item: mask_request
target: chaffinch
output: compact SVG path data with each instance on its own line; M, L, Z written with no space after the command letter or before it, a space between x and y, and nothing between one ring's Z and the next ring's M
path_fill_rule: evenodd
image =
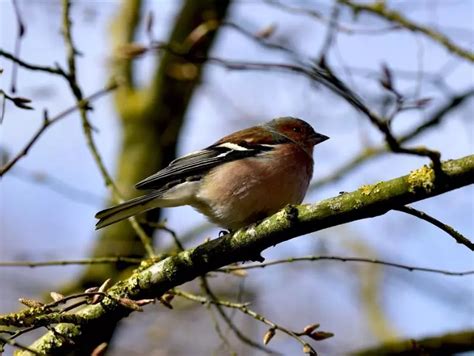
M100 219L96 225L97 229L155 208L173 207L185 205L190 205L206 216L214 223L232 231L248 225L273 214L288 204L300 204L306 193L313 171L313 147L329 138L318 133L307 123L299 118L281 117L263 124L235 132L221 139L212 145L202 150L188 154L173 161L164 169L138 183L135 188L150 190L148 194L125 202L97 213L96 218Z

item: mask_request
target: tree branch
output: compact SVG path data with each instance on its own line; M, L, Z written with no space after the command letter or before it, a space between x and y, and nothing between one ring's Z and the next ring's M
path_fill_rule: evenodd
M430 223L444 231L454 238L456 242L465 246L474 252L474 244L467 238L450 226L431 216L422 211L413 208L408 206L403 206L393 209L416 217L420 219L424 220Z
M355 14L362 12L366 12L377 16L413 32L418 32L423 34L430 38L444 47L449 51L471 62L474 62L474 53L460 47L443 34L431 28L425 27L413 22L398 12L387 8L383 2L377 2L370 4L366 4L356 3L350 0L339 0L339 2L351 8Z
M419 125L398 138L398 141L402 144L407 142L415 138L439 124L454 110L464 103L474 95L474 89L470 87L470 89L458 95L453 96L447 103L441 106L429 117ZM324 185L335 182L363 164L373 159L389 152L389 148L386 144L362 149L361 151L331 174L325 177L315 181L311 184L310 189L317 189Z
M34 71L38 71L61 76L64 78L67 78L67 74L57 65L54 67L38 65L29 63L24 61L20 59L14 55L0 48L0 56L8 59L13 62L26 69Z
M49 118L45 115L42 126L40 127L25 146L19 153L3 166L0 169L0 177L10 170L22 157L27 155L30 149L46 130L50 126L55 123L77 110L88 107L90 102L103 96L113 90L117 87L115 83L111 83L106 87L87 97L79 101L73 106L65 110L54 117L53 118Z
M400 356L404 355L408 356L419 355L449 355L474 350L474 330L469 330L448 334L435 337L430 337L418 340L409 339L386 344L382 346L355 352L353 355L364 356L382 356L395 355Z
M474 274L474 270L460 271L460 272L438 269L414 266L375 259L371 258L355 257L329 256L305 256L303 257L293 257L265 262L256 264L233 266L222 268L216 271L221 272L230 273L243 271L251 269L262 268L282 264L307 261L307 262L326 261L352 262L374 264L396 268L403 269L411 272L416 271L433 273L451 276L465 276ZM1 261L0 266L2 266Z
M396 207L431 197L474 183L474 154L460 159L444 162L442 166L444 177L443 181L434 179L434 171L425 166L405 176L371 185L364 186L353 192L344 194L309 205L289 206L259 223L210 241L191 249L178 253L148 267L144 266L129 278L116 284L108 290L108 296L100 304L88 306L76 313L89 319L89 323L85 326L66 324L60 324L31 345L32 349L46 354L65 353L75 347L71 344L63 342L57 335L67 335L68 339L78 345L92 335L104 325L127 316L132 311L108 300L127 298L135 300L143 298L156 298L171 289L204 274L232 263L249 260L262 260L260 254L263 250L295 237L353 221L382 215Z

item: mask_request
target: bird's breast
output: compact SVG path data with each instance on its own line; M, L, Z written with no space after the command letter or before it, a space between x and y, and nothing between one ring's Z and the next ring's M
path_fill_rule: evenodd
M313 163L312 159L308 154L297 147L282 145L282 147L257 157L243 159L226 163L211 170L200 186L194 207L207 216L214 222L220 226L234 230L262 219L276 212L288 204L298 204L302 202L312 175Z

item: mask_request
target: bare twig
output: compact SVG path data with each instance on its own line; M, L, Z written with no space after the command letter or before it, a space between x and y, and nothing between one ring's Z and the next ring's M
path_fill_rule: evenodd
M313 9L298 7L290 6L282 2L277 1L273 0L264 0L264 2L275 7L280 9L288 13L298 14L302 15L307 16L319 22L323 23L330 24L331 19L326 17L321 13ZM392 31L400 29L400 26L396 25L387 27L375 28L360 28L350 27L346 24L343 25L338 22L335 27L339 32L344 33L348 35L357 34L376 35L380 35Z
M366 12L377 16L400 26L401 27L414 32L418 32L423 34L430 38L444 47L449 51L471 62L474 62L474 53L460 47L443 34L431 28L425 27L410 20L397 11L391 10L386 7L384 2L377 2L368 4L358 3L348 0L337 0L341 3L351 8L355 13Z
M116 88L117 86L114 82L104 88L89 96L77 102L77 104L65 110L52 118L45 116L42 125L32 137L22 150L13 158L3 166L0 169L0 177L8 171L24 156L26 156L29 150L40 137L48 127L62 119L78 109L79 111L81 107L86 107L91 102L103 96Z
M224 321L228 326L234 333L239 340L248 345L261 351L268 353L273 353L265 347L255 342L242 333L239 329L233 322L219 304L214 304L217 311ZM212 290L205 275L200 277L202 291L207 294L210 300L218 301L218 299ZM184 247L177 236L174 230L168 228L162 224L156 224L155 227L162 229L168 232L172 235L174 241L179 251L184 251ZM220 333L220 329L216 320L215 324L215 328L219 336L224 342L225 344L229 344L224 341L226 340L224 336ZM213 317L212 311L210 308L209 310L212 319Z
M430 117L414 128L398 138L398 142L402 144L417 137L429 129L441 123L450 113L461 105L467 100L474 96L474 89L470 89L465 92L452 97L447 103L438 108ZM388 148L386 145L365 148L344 164L329 175L312 183L310 187L311 190L317 189L327 184L336 182L350 172L372 159L388 152Z
M324 68L314 65L311 67L307 66L282 63L236 61L215 57L208 57L202 58L190 56L180 48L162 43L155 43L150 49L159 50L166 50L176 55L182 56L191 61L202 63L204 62L221 66L230 70L277 70L295 73L303 75L316 82L325 86L343 98L354 107L366 115L372 124L377 127L384 136L390 150L397 153L402 153L427 157L432 161L435 172L442 177L440 153L424 147L404 148L401 144L395 137L392 132L388 121L378 115L367 107L359 96L351 90L325 66Z
M27 267L31 268L42 267L61 266L72 265L79 265L102 264L115 264L119 263L132 264L139 264L144 260L139 258L125 257L118 256L116 257L107 257L91 258L71 260L45 261L36 262L34 261L20 261L0 262L0 267Z
M213 304L236 309L267 325L274 330L278 330L288 335L296 340L301 343L303 347L308 349L314 355L316 355L316 351L300 336L305 334L293 331L274 322L252 310L248 308L248 304L225 301L218 299L209 299L205 297L196 295L180 290L175 289L173 293L184 298L204 304L212 303Z
M291 263L303 261L328 261L355 262L375 264L385 265L385 266L404 269L408 271L416 271L440 274L451 276L464 276L474 274L473 270L463 271L452 271L441 269L429 268L410 265L391 262L382 260L368 258L337 256L305 256L303 257L292 257L285 259L277 260L256 264L227 267L217 270L219 272L230 273L228 272L236 271L259 268L263 268L270 266L287 263ZM30 268L75 265L106 264L112 264L123 263L132 265L136 265L144 262L148 263L153 262L157 262L167 256L163 255L150 260L144 260L139 258L125 257L105 257L70 260L46 261L8 261L0 262L0 267L26 267Z
M400 206L402 207L397 207L393 209L419 218L428 222L439 228L450 235L450 236L454 238L456 242L465 246L474 252L474 243L450 226L429 215L422 211L413 208L408 206Z
M327 28L327 32L320 51L319 58L319 63L324 63L325 59L327 56L331 47L336 40L338 21L340 13L340 9L339 4L335 2L333 5L333 7Z
M237 23L228 21L224 21L221 25L231 28L235 30L246 37L251 39L263 47L269 49L278 50L286 54L293 60L297 63L303 65L305 64L305 60L301 59L299 55L294 48L287 47L282 44L270 41L265 37L259 36L258 33L254 33L246 29Z
M317 261L330 261L351 262L375 264L391 267L403 269L411 272L416 271L434 273L450 276L465 276L474 274L474 270L457 272L440 269L421 267L392 262L376 259L356 257L328 256L306 256L302 257L294 257L265 262L257 264L234 266L222 268L216 271L228 273L235 271L254 269L283 264L298 262L308 261L312 262Z
M47 73L61 76L62 77L67 78L67 74L57 65L54 67L38 65L29 63L20 59L14 55L0 48L0 56L4 57L8 59L22 67L34 71L38 71Z
M68 0L63 0L62 3L63 36L66 47L68 67L68 83L75 97L78 102L82 101L83 96L76 77L76 63L75 58L78 53L73 42L72 31L72 23L70 17L70 12L71 2ZM79 112L81 117L83 130L86 139L87 145L90 150L94 160L104 180L106 187L112 191L114 200L118 203L122 201L121 195L106 167L95 143L91 126L89 122L87 111L88 107L80 107ZM140 239L149 257L153 257L155 254L152 243L152 239L148 236L138 223L134 216L128 219L134 230Z
M274 352L254 341L242 333L241 331L234 323L224 310L217 297L211 289L205 276L202 276L200 280L201 280L201 287L205 294L206 293L209 298L208 300L212 301L212 304L214 304L218 313L224 321L236 336L240 340L244 343L252 347L270 354Z

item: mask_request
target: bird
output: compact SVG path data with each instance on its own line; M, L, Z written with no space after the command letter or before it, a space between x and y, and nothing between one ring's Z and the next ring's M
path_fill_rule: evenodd
M328 136L316 132L311 125L301 119L292 117L281 117L259 125L240 130L226 136L204 149L190 153L174 160L166 167L136 184L136 189L150 191L145 195L132 199L98 212L95 216L99 220L96 225L98 229L156 208L165 208L189 205L207 217L211 222L230 231L234 231L270 216L289 204L300 204L303 200L313 173L313 150L314 146L327 140Z

